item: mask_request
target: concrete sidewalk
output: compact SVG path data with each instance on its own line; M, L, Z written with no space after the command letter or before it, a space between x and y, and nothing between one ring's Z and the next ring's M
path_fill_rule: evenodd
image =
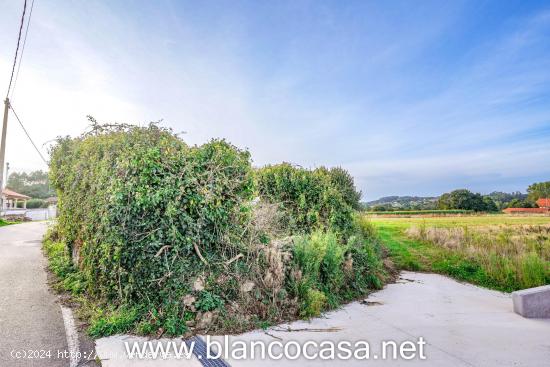
M63 319L60 307L57 303L57 299L48 289L46 273L44 269L46 264L41 252L41 241L48 224L44 222L34 222L0 227L0 366L68 366L67 361L63 358L58 358L57 353L68 349Z
M463 284L439 275L407 272L403 272L399 281L370 296L367 303L354 302L340 309L309 321L300 321L262 331L255 331L241 335L229 337L230 343L237 340L247 343L257 340L268 342L281 342L296 341L302 344L307 341L351 341L364 340L370 344L371 360L308 360L304 358L296 360L236 360L229 355L227 362L233 366L277 366L294 365L299 366L336 365L356 366L375 365L410 366L548 366L550 362L550 320L525 319L513 312L510 295L488 290L467 284ZM173 360L128 360L121 356L125 355L124 342L141 341L146 339L127 336L117 336L97 340L96 349L100 358L106 357L102 366L201 366L196 357L192 361ZM424 349L427 360L416 359L381 360L381 342L389 340L399 342L408 340L416 342L420 336L427 342ZM214 340L223 342L224 337L213 337ZM374 359L375 354L380 358Z
M0 366L9 366L72 367L84 365L88 367L98 366L94 361L95 353L93 341L78 331L79 321L75 321L69 308L61 306L57 297L51 292L47 283L46 262L41 249L41 243L48 226L48 222L30 222L0 227Z

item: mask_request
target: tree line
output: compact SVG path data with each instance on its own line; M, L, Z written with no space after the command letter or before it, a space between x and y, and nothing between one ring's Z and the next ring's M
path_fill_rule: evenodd
M400 203L398 207L390 204L379 204L371 206L366 206L365 209L375 211L412 210L470 210L480 212L496 212L508 208L533 208L537 207L536 201L540 198L545 198L550 197L550 181L530 184L527 190L527 194L519 192L506 193L496 191L486 195L475 193L466 189L459 189L443 194L438 199L426 198L431 200L420 200L415 197L414 200L399 202L398 197L392 201Z
M18 193L31 197L26 206L30 209L37 208L44 208L48 206L46 199L55 196L55 190L50 185L49 179L47 171L37 170L29 173L23 172L14 172L9 175L7 182L6 187ZM22 202L18 205L22 206Z

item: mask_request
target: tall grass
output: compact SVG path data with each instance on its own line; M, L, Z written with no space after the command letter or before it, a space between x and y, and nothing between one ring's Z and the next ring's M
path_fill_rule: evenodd
M358 217L355 223L356 233L348 239L345 243L333 232L316 231L309 235L305 235L297 238L292 249L292 260L294 265L291 271L290 280L290 293L297 298L300 303L299 308L300 317L310 317L319 315L321 311L337 307L344 302L352 300L365 295L369 290L381 288L385 273L380 257L380 248L374 237L376 229L369 221Z
M472 227L467 226L446 228L436 227L429 227L421 225L408 228L405 232L409 238L434 245L439 252L435 252L440 261L436 260L432 264L436 269L465 280L475 275L480 282L493 288L510 291L550 284L550 225L490 226L482 227L478 226ZM456 266L456 262L444 261L442 259L460 258L460 266Z

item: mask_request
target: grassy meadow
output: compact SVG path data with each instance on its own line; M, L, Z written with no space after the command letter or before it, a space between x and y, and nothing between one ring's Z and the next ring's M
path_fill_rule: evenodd
M370 220L377 229L381 241L388 249L395 263L400 269L436 272L489 288L508 292L542 285L550 283L550 217L532 216L487 215L485 216L461 216L392 218L370 216Z

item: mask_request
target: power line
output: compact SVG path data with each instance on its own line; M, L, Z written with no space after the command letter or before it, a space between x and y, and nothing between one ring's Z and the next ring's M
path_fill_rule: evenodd
M6 94L6 98L8 98L12 84L14 74L17 61L17 58L21 39L22 29L23 27L26 10L27 4L27 0L25 0L22 14L18 37L16 50L13 64L10 79L9 86Z
M32 0L28 18L25 33L21 50L21 54L19 58L19 62L17 68L17 72L16 72L12 90L11 89L10 99L13 99L13 96L16 85L22 62L24 52L28 33L32 16L34 5L35 0Z
M16 118L23 130L35 149L42 159L47 166L48 164L48 163L30 136L23 124L19 118L12 105L10 104L9 106Z

